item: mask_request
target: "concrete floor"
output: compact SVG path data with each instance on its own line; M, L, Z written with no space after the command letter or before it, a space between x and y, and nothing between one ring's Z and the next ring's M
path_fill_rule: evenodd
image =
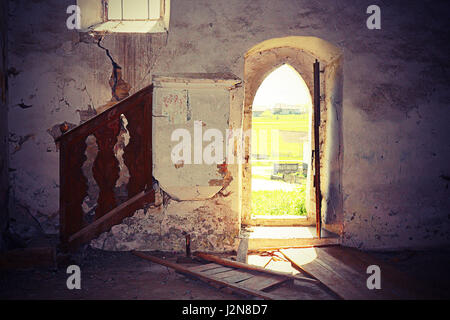
M223 293L201 282L186 278L165 267L151 263L135 256L128 252L109 252L96 250L88 248L84 255L71 263L79 265L81 270L81 290L68 290L66 285L67 275L65 267L60 267L56 270L36 269L2 272L0 276L0 299L125 299L129 300L138 299L155 299L159 300L174 299L180 300L201 299L236 299L236 297L230 294Z
M129 252L109 252L87 248L83 254L70 263L79 265L81 270L81 290L68 290L66 284L67 279L66 268L61 266L57 270L39 269L33 269L17 271L0 271L0 300L35 299L89 300L93 299L134 300L245 300L253 298L220 291L205 283L193 278L189 278L177 273L173 270L137 257ZM294 284L284 285L272 291L286 300L325 299L335 299L331 294L313 284L294 281ZM168 259L176 261L177 256L172 254L163 254Z
M66 286L67 275L65 266L60 266L57 270L41 269L33 269L17 271L0 271L0 300L31 299L49 299L78 300L82 299L155 300L239 300L252 298L237 295L221 291L195 279L185 277L168 268L155 264L137 257L128 252L107 252L87 248L83 254L78 256L70 263L79 265L81 269L81 290L68 290ZM422 282L434 287L442 293L441 297L447 300L450 296L450 277L448 273L450 265L450 247L424 251L410 251L375 253L372 254ZM295 281L294 284L283 286L271 291L286 300L313 300L336 299L331 293L313 284ZM289 272L293 269L284 261L273 261L267 266L276 270ZM259 258L250 256L249 263L264 265L268 258ZM170 254L164 254L169 259L175 261L178 256Z
M374 256L394 266L399 270L411 276L414 280L426 285L438 293L439 299L450 299L450 247L441 247L427 250L412 251L408 250L398 252L369 252Z

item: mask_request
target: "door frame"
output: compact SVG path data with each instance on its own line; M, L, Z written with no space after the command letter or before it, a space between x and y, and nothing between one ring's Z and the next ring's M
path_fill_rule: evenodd
M320 217L316 220L315 209L316 205L315 190L308 194L310 199L307 218L299 219L292 224L290 220L284 225L297 225L308 226L315 225L318 220L326 230L342 235L343 226L343 197L341 173L343 159L342 114L343 68L343 60L341 50L328 42L315 37L293 37L271 39L258 44L253 47L244 55L244 89L243 120L242 124L243 132L248 132L252 127L252 103L257 90L267 75L282 64L289 64L301 75L311 92L314 92L314 75L312 67L316 60L320 62L322 76L319 82L322 94L318 97L322 103L320 107L320 116L321 120L319 128L320 134L320 185L321 189L320 208ZM243 144L244 160L242 167L242 178L241 224L246 225L271 225L262 221L252 221L251 214L251 136L250 139L245 139Z

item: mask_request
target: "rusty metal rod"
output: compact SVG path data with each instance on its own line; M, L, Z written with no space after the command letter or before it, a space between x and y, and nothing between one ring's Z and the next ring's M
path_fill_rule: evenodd
M314 166L315 170L314 177L315 194L316 214L316 232L319 239L321 238L321 201L320 176L320 139L319 135L320 121L320 64L316 58L314 65Z

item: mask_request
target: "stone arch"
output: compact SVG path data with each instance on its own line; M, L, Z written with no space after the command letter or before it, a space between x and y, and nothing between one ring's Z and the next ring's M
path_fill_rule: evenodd
M245 133L252 128L252 103L257 90L265 78L274 70L284 64L289 64L299 73L307 85L311 94L313 94L313 64L317 58L321 65L321 95L323 100L321 108L321 124L320 129L321 161L322 218L324 227L334 232L341 233L343 220L342 203L341 173L343 154L342 132L341 128L342 120L343 62L341 50L325 40L314 37L290 36L292 37L276 38L264 41L254 46L244 56L244 110L243 129ZM249 162L250 156L250 138L244 142L244 159L242 181L242 224L251 224L251 166ZM305 224L313 224L315 218L309 216ZM313 201L309 201L310 212L314 212ZM310 193L313 194L312 187Z

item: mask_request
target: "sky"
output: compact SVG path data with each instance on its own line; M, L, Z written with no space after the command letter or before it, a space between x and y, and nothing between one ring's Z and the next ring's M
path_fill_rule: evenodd
M298 73L291 66L284 64L268 75L262 83L255 96L253 104L255 106L266 106L268 109L277 103L284 103L290 105L298 105L311 104L311 97L307 85Z

